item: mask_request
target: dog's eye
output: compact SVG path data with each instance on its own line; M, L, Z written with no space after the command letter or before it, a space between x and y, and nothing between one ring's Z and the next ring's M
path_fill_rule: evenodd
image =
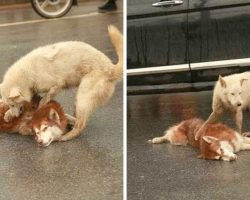
M232 93L230 94L234 96L236 94Z
M44 127L43 130L44 131L46 131L48 127Z

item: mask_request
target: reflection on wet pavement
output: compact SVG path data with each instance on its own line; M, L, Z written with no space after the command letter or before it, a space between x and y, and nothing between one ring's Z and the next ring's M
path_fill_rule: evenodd
M169 144L151 145L146 141L156 136L162 135L164 130L168 127L183 120L197 116L206 119L209 115L211 111L211 107L212 91L206 92L189 93L131 96L128 97L128 185L128 199L133 200L143 199L144 200L175 199L186 199L190 200L213 199L249 199L250 195L248 179L250 178L249 168L250 162L250 152L244 151L239 153L238 161L229 163L227 162L201 160L196 158L198 151L189 146L185 147L174 146ZM230 114L225 114L221 120L234 128L234 122ZM244 125L243 126L245 131L250 130L249 119L249 113L245 113Z

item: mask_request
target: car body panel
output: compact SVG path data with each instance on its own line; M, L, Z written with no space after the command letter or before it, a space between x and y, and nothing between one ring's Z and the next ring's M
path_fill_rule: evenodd
M128 0L128 18L127 47L128 69L132 71L128 76L128 85L155 85L177 83L184 83L209 82L217 80L219 74L224 75L248 71L250 65L241 66L236 60L250 58L250 28L250 0L192 0L186 1L180 6L157 8L152 8L151 4L158 1L146 0L135 0L134 4L132 0ZM150 74L150 73L133 76L133 69L140 68L146 71L148 67L153 68L164 67L176 65L177 67L181 64L185 64L189 66L189 70L171 72L162 71L162 76L159 72ZM225 61L234 63L231 65L223 65L219 67L213 67L214 61ZM197 68L198 65L203 66Z
M146 0L134 0L136 1L129 0L128 3L127 42L127 63L128 69L141 68L146 68L156 66L180 65L188 62L188 55L187 32L188 30L187 21L188 0L182 4L177 6L159 7L153 7L152 4L158 1ZM151 84L158 84L163 81L170 81L172 75L163 74L151 75L150 74L142 76L138 82L136 76L129 78L129 82L132 84L140 84L143 82L147 82ZM184 82L191 82L191 77L190 70L184 72L178 75Z

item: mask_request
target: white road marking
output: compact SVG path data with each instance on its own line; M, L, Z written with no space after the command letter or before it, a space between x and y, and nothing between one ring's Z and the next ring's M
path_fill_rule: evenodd
M106 14L104 13L94 12L80 15L68 16L60 18L50 19L45 19L33 20L17 22L8 23L0 24L0 28L2 27L6 27L20 25L31 24L47 22L53 21L66 20L70 19L83 18L95 16L101 15L114 14L118 14L123 12L121 11L113 11L115 12L111 12Z

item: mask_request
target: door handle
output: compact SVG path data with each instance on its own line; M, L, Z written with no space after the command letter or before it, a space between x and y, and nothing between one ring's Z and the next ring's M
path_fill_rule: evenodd
M183 4L183 0L165 0L167 1L162 1L152 4L153 7L157 7L168 6L175 6Z

